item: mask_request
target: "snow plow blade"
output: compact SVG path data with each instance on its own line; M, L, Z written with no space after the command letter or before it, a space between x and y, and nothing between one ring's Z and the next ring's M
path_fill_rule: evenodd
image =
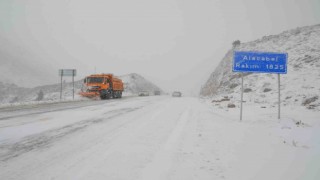
M79 94L84 97L85 97L91 98L96 97L101 95L97 92L80 92Z

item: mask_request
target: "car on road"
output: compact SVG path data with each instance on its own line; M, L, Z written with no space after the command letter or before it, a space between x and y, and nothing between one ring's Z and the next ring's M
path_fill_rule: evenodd
M175 91L172 93L172 97L181 97L182 95L183 94L179 91Z
M155 92L154 90L154 95L161 95L161 91L157 90Z
M149 96L149 92L147 91L142 91L137 94L140 96Z

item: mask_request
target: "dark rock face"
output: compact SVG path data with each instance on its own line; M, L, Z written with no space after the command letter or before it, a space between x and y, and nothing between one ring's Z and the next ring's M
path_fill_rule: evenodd
M273 89L267 88L266 88L262 91L264 92L268 92L272 90Z
M307 98L303 100L302 105L305 106L310 104L311 103L316 101L316 99L317 101L319 97L317 96L312 96L314 97Z
M250 88L246 88L242 91L245 93L252 92L252 89Z
M235 104L231 103L229 103L227 107L230 108L235 108L236 107Z

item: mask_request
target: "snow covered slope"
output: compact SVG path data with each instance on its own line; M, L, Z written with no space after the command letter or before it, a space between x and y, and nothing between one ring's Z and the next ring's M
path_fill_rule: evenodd
M17 85L10 83L6 83L0 82L0 102L6 103L10 103L16 101L17 99L16 95L19 94L24 93L22 92L27 91L30 89L26 88L22 88L17 86Z
M0 103L4 104L13 103L27 102L34 101L52 101L59 100L60 98L60 83L56 84L40 86L33 88L26 88L20 87L14 84L2 83L0 81L0 90L1 94L0 99ZM71 99L72 99L72 92L73 86L71 82L67 82L69 83L64 82L63 85L63 94L62 96L64 100ZM75 81L75 96L76 98L80 98L77 94L80 90L82 85L82 81ZM40 95L40 91L42 91L43 95L44 96Z
M120 76L120 79L122 79L124 83L125 89L125 93L137 94L141 91L146 91L150 93L150 94L154 94L154 91L159 91L163 94L163 90L162 90L157 86L140 75L135 73L131 73L131 74Z
M0 82L0 104L16 103L38 101L55 101L60 99L60 83L49 85L40 86L33 88L27 88L19 87L14 84L4 83ZM153 94L157 90L161 92L163 91L161 89L138 74L133 73L126 75L120 77L123 81L125 85L125 89L124 93L130 95L134 95L141 91L147 91ZM71 100L72 98L73 87L72 82L63 82L63 91L62 100ZM75 99L82 99L78 94L81 90L82 84L82 80L78 81L75 81ZM41 90L43 92L43 96L39 95Z
M288 73L281 76L281 83L282 105L301 105L305 106L309 109L319 109L320 103L319 95L320 93L320 25L313 26L303 27L287 31L277 35L266 36L260 39L251 42L245 43L227 52L227 53L215 70L210 76L206 83L201 90L201 96L216 96L227 96L231 97L231 101L236 101L240 99L241 83L240 73L233 73L232 69L233 51L255 51L278 52L288 52ZM272 106L277 103L277 74L264 74L245 74L244 81L244 88L245 92L244 99L246 101L264 104L268 104Z

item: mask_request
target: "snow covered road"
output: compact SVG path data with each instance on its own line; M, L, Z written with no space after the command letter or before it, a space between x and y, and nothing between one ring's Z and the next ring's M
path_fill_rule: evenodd
M284 120L282 124L275 121L239 122L236 115L238 110L215 109L200 99L188 97L176 98L164 96L138 97L108 101L96 101L92 104L59 106L52 111L48 108L32 110L17 110L12 115L8 111L0 121L0 179L22 179L26 180L63 179L97 179L160 180L171 179L182 180L195 179L293 179L320 179L320 157L319 124L314 127L298 127L292 122ZM294 139L296 144L283 143L292 139L297 134L307 138ZM319 117L317 112L314 117Z

